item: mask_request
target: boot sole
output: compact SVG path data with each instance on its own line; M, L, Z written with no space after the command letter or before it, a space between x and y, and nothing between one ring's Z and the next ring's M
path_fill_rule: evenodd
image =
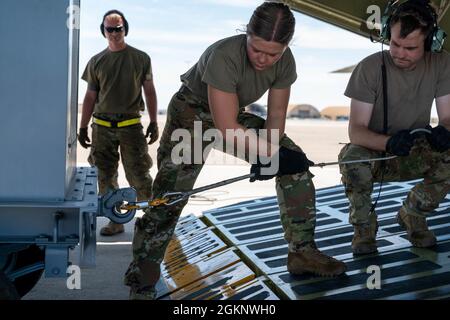
M343 274L347 271L347 267L345 267L343 271L338 273L322 273L311 271L306 270L302 271L296 271L295 273L288 270L289 274L297 276L307 274L311 274L322 277L335 277L339 276Z
M314 275L322 277L330 277L328 278L334 277L341 276L339 275L345 274L345 269L343 272L334 274L319 273L315 272L308 271L300 272L293 273L289 272L291 275L298 276L307 274Z
M410 239L409 235L408 238L408 239L414 247L423 248L427 248L432 247L436 245L436 239L431 240L427 243L419 243Z
M377 248L371 249L353 249L352 247L352 251L353 255L366 255L374 253L378 253L378 249Z
M102 231L101 230L100 235L105 236L113 236L119 234L124 233L124 230L116 232L106 231Z

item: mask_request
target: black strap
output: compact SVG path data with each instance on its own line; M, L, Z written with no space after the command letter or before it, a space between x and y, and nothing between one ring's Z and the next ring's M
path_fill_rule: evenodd
M387 77L385 61L384 57L384 53L382 50L382 74L383 94L383 107L384 113L383 130L383 134L387 135L388 127L388 103L387 82Z
M382 72L382 77L383 99L383 134L387 136L388 126L388 102L387 79L387 75L385 62L383 48L382 49L381 53L382 55L382 64L381 68ZM376 198L371 207L370 212L375 213L375 209L381 194L384 177L386 166L386 161L384 160L380 163L381 169L381 176L378 194ZM382 157L386 157L386 152L383 152Z

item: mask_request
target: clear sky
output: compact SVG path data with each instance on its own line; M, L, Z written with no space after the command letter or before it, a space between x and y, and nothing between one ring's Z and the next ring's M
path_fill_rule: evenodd
M80 77L90 57L107 47L107 40L101 35L99 27L103 14L110 9L117 9L123 12L131 28L125 42L148 53L151 57L159 109L165 109L171 97L180 86L179 76L189 69L198 59L206 47L218 40L242 32L253 11L263 1L245 0L81 0L80 61ZM290 103L296 104L305 103L312 104L320 110L331 105L349 105L349 99L343 95L350 74L330 74L331 71L355 64L368 55L381 49L381 45L372 43L367 39L296 12L294 12L296 20L296 29L291 48L296 59L298 78L293 86ZM80 78L79 99L81 104L87 85ZM266 104L265 96L258 103Z

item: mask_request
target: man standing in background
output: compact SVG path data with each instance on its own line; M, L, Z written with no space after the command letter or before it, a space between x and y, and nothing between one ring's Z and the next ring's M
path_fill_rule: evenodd
M111 10L105 13L100 27L102 35L108 40L108 47L90 59L82 76L88 85L83 103L81 120L78 138L81 145L85 148L92 147L88 160L90 164L98 168L99 194L103 195L111 190L118 189L118 164L121 157L129 185L137 190L137 200L151 199L152 195L152 180L149 171L152 165L152 161L148 153L147 137L150 137L149 145L157 141L159 134L157 124L157 100L153 80L150 57L146 53L126 44L124 38L128 33L129 25L123 14L116 10ZM110 223L99 231L103 236L110 236L124 232L123 224ZM145 135L140 120L140 112L144 111L145 105L142 96L142 87L144 91L150 122ZM92 146L88 134L88 126L92 116Z

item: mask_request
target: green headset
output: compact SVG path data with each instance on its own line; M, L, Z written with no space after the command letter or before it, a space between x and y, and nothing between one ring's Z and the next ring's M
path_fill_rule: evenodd
M392 18L403 11L416 11L426 24L432 24L432 29L427 36L425 40L425 51L441 52L443 48L444 42L447 35L438 25L438 17L435 11L431 6L429 0L408 0L398 5L399 0L390 0L381 19L381 24L380 39L389 41L391 36L390 31Z
M432 25L432 28L426 37L424 45L426 51L441 52L443 48L444 41L447 35L443 30L438 27L438 18L436 13L429 3L429 0L408 0L398 4L399 0L390 0L381 19L381 23L380 38L382 42L390 40L391 22L393 17L404 11L412 11L417 12L422 20L428 25ZM382 49L381 53L382 61L381 67L382 71L383 109L383 134L387 135L388 129L388 101L387 78L387 74L385 60L385 54ZM375 210L382 190L386 168L385 161L381 161L381 176L378 194L370 209L369 213L375 214ZM386 156L385 151L382 156Z

